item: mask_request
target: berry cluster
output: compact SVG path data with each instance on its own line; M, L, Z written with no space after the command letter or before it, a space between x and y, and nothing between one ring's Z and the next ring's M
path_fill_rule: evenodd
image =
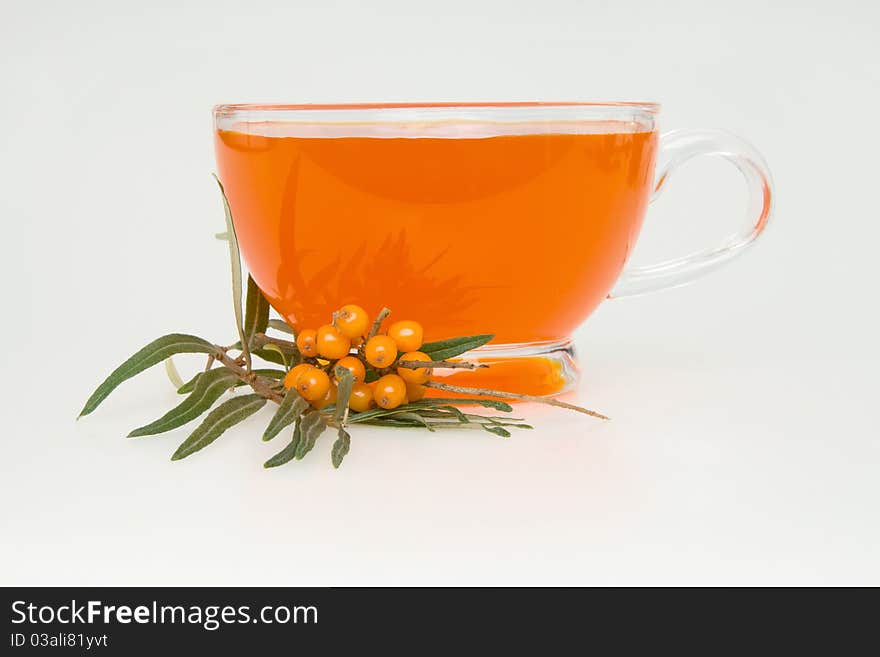
M349 408L356 412L366 411L374 405L390 410L402 404L420 400L425 394L425 384L430 377L431 369L401 366L400 362L431 362L431 358L419 350L423 342L423 328L418 322L406 320L393 323L385 334L367 335L370 322L366 311L358 305L350 304L342 307L334 316L334 322L315 329L303 329L296 335L296 345L304 361L290 370L285 377L284 384L287 389L293 388L317 410L337 402L337 384L334 373L339 366L351 372L354 383L349 400ZM366 382L371 377L376 380Z

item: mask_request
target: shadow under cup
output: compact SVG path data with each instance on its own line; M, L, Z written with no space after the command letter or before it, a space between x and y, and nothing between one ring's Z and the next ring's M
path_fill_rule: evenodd
M425 326L426 341L488 332L496 336L491 344L470 355L493 366L480 371L434 372L445 381L543 395L562 392L577 380L569 335L611 291L636 240L652 190L658 141L655 125L657 106L650 104L529 104L286 106L226 105L214 109L216 158L246 265L271 304L295 328L325 325L336 308L356 302L373 315L386 305L397 319L415 319Z

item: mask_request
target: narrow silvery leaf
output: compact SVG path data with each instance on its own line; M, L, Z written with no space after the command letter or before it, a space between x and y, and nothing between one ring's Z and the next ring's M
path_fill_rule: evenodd
M445 410L454 415L458 418L460 422L465 423L469 423L468 417L459 409L453 406L447 405L439 406L436 408L440 409Z
M309 403L297 393L299 392L292 388L287 390L276 412L265 431L263 435L263 441L268 441L275 437L284 428L297 420L302 413L309 408Z
M287 373L286 370L282 370L269 368L256 368L251 371L258 376L278 381L283 380ZM235 385L245 385L246 382L240 381Z
M498 400L486 399L481 399L476 402L480 405L484 407L489 408L503 412L513 412L513 407L509 403Z
M285 464L295 458L297 448L301 440L301 428L300 419L297 417L291 441L287 446L264 463L264 468L270 468L279 466Z
M283 379L286 374L284 370L265 368L257 368L252 370L254 374L266 378L277 380ZM191 379L182 385L177 391L178 394L186 394L192 391L203 372L199 372ZM244 381L237 379L233 385L236 387L247 385Z
M428 421L417 413L415 412L404 412L394 415L395 419L408 421L422 425L425 428L433 432L434 430Z
M483 429L489 432L502 437L510 437L511 435L509 431L500 426L494 425L483 425Z
M481 335L458 337L440 341L424 343L419 350L426 354L436 361L449 359L481 346L487 343L493 339L494 335L485 334L487 335Z
M506 412L510 412L514 409L505 402L488 399L454 398L426 398L415 402L411 402L393 409L376 408L349 415L348 424L360 423L387 416L396 415L402 412L417 412L422 409L430 409L457 404L471 404Z
M187 394L193 390L198 380L204 372L199 372L177 389L177 394Z
M178 371L174 362L173 357L169 357L164 361L166 373L170 381L175 388L179 389L184 383Z
M279 357L281 362L277 364L283 365L286 369L288 366L288 360L285 354L280 347L279 348L276 344L268 343L261 349L265 352L272 352L276 353Z
M418 408L413 404L408 404L392 409L374 408L369 410L350 414L348 420L349 424L359 423L378 418L397 414Z
M295 452L299 445L302 439L302 415L296 419L296 420L290 446L294 451L294 455L295 457Z
M266 399L256 394L249 394L227 400L211 412L195 430L178 448L172 456L172 460L180 460L204 448L216 440L224 431L252 415L265 405Z
M234 309L234 313L242 349L245 359L249 365L250 359L248 342L244 336L244 321L242 307L242 279L241 258L231 210L223 184L216 175L214 177L220 189L223 204L227 230L227 239L229 247L232 281L232 289Z
M274 468L289 462L295 458L297 443L292 441L279 452L266 461L263 466L265 468Z
M341 424L348 405L354 382L353 377L350 371L343 367L335 367L334 372L338 381L337 396L334 412L334 419L337 424Z
M182 353L210 353L214 351L213 345L199 337L183 334L171 334L162 337L152 342L137 352L111 373L103 383L99 386L88 400L80 413L80 417L88 415L120 384L152 366L175 354Z
M410 420L400 420L395 417L383 417L379 418L375 418L365 422L365 424L377 426L405 427L414 428L423 428L423 425L419 422L414 422Z
M379 420L383 421L387 419L403 422L417 426L425 426L425 417L438 417L436 414L432 416L430 410L422 407L416 407L415 404L408 404L391 409L383 409L379 408L350 415L348 422L349 424L371 422ZM450 414L444 412L443 415L451 418Z
M331 460L334 468L339 468L344 458L350 452L351 439L349 434L343 427L339 427L337 440L333 444L331 452Z
M469 404L479 405L488 408L504 412L512 412L513 408L509 403L494 399L474 398L426 398L415 403L427 407L440 405Z
M266 361L287 367L285 356L275 351L262 348L253 351L252 354Z
M200 376L192 392L183 402L154 422L134 430L128 436L132 437L159 434L179 427L198 417L212 406L222 395L226 391L233 387L238 378L234 373L224 368L217 368L209 371Z
M296 450L296 456L297 460L301 460L314 446L317 439L327 427L326 422L319 412L309 412L301 416L301 428L302 436Z
M293 330L285 321L278 319L268 319L268 327L279 331L285 333L292 335L295 334Z
M265 333L268 324L269 314L269 304L262 292L257 285L253 278L249 274L247 282L247 290L245 307L244 326L244 335L249 342L256 333Z

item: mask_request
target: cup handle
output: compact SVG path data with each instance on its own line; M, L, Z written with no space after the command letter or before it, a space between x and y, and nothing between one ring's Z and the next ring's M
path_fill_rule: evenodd
M733 163L743 175L749 192L749 203L743 228L723 240L719 246L648 266L626 267L608 296L614 298L633 296L688 283L739 255L763 232L771 215L772 197L772 182L770 173L761 155L748 143L735 135L719 130L698 129L672 131L661 136L659 142L656 184L651 202L658 197L672 172L682 164L697 156L720 156Z

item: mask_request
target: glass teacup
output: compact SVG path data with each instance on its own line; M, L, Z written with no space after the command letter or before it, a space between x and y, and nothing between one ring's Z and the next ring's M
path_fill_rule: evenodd
M355 302L374 314L387 305L396 319L416 319L425 326L427 340L482 333L495 333L493 342L468 356L492 364L487 370L449 374L447 380L537 394L555 394L568 388L578 376L570 336L603 299L642 293L687 282L742 252L763 231L771 212L771 177L760 155L744 141L721 131L678 131L658 136L656 125L659 106L652 103L481 103L477 104L223 105L214 108L216 156L245 263L271 304L294 329L321 325L343 304ZM646 207L675 167L698 155L722 155L738 167L749 185L750 205L742 230L711 249L646 267L624 267L641 228Z

